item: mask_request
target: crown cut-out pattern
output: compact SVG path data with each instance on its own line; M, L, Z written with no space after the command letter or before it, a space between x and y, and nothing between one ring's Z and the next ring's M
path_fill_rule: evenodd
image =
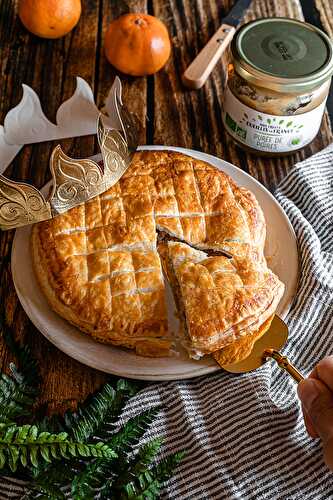
M119 131L105 128L101 118L99 116L98 125L98 138L104 162L103 167L91 159L72 159L65 154L59 145L55 147L50 159L50 168L52 176L52 193L47 201L40 191L34 187L24 183L15 182L0 174L0 229L9 229L51 218L72 208L102 193L117 183L130 164L133 154L128 150L126 141Z
M122 90L120 81L117 77L111 90L110 109L111 115L106 119L99 114L97 122L97 135L104 163L100 165L91 159L72 159L64 153L59 145L54 149L50 159L50 168L52 176L52 191L47 201L39 190L27 184L10 180L0 174L0 229L6 230L51 218L89 200L105 191L117 183L128 167L131 161L138 144L138 122L134 116L129 113L122 103L121 94ZM53 124L40 114L40 126L49 126L52 131ZM65 103L59 112L60 116L65 116ZM112 128L113 123L120 128L118 130Z
M56 117L56 124L52 123L43 112L39 98L35 91L27 85L23 84L23 95L20 103L8 112L4 121L4 126L0 126L0 174L4 171L25 144L29 144L72 137L95 134L99 111L94 101L93 93L88 83L82 77L76 77L77 85L74 94L59 107ZM122 129L114 108L114 94L118 95L121 88L120 79L116 78L111 88L106 102L105 109L108 114L105 120L109 128Z

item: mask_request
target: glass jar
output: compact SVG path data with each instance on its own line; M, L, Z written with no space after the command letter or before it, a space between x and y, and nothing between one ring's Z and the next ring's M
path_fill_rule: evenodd
M224 97L223 120L226 130L236 143L253 153L272 156L281 156L295 152L311 142L317 134L321 123L333 71L333 49L332 42L323 32L311 25L296 20L281 18L265 18L244 25L236 34L231 45L232 60L228 68L228 79Z

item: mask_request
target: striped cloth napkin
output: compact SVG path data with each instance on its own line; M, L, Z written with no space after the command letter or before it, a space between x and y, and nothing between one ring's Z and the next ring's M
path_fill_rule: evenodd
M235 376L222 371L210 376L182 382L172 382L150 385L130 401L123 418L127 419L145 408L162 405L161 412L145 439L163 435L165 439L163 454L185 449L188 453L162 494L164 499L235 499L254 500L301 499L321 500L333 498L333 477L323 462L320 443L308 437L304 427L300 405L296 393L296 384L272 362L251 373ZM333 316L332 312L333 286L333 145L320 153L296 165L277 188L276 197L290 218L298 238L301 274L299 288L287 319L290 330L289 342L284 351L304 374L308 374L316 363L326 355L333 353ZM0 499L19 498L22 487L20 481L9 480L0 484Z

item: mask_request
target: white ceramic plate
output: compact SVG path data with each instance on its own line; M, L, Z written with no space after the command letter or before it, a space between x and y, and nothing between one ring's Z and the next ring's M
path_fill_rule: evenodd
M45 337L66 354L87 365L103 371L125 377L146 380L174 380L191 378L218 371L220 369L212 358L195 361L189 359L184 351L177 357L154 359L136 356L133 352L120 348L97 343L63 319L51 310L39 287L33 272L29 245L31 226L26 226L16 231L12 249L12 273L17 294L26 313L37 328ZM286 285L286 291L278 309L279 316L286 317L297 287L298 265L297 243L293 229L285 213L270 193L253 178L233 165L213 156L192 150L175 147L155 146L146 146L140 149L157 150L172 150L187 154L211 164L230 175L239 185L247 188L255 194L264 212L267 224L267 239L265 253L272 269ZM172 295L169 288L168 293L169 318L172 327L177 328Z

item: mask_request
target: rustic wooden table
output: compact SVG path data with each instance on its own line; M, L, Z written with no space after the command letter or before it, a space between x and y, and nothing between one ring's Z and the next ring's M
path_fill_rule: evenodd
M218 27L219 22L232 6L233 0L131 0L82 0L83 12L78 26L65 38L53 41L36 38L25 30L17 17L17 0L0 0L0 63L1 67L0 124L9 110L18 103L22 94L22 83L28 84L39 93L44 111L50 120L54 120L59 105L72 94L75 88L75 76L80 75L92 85L97 103L101 107L113 80L115 73L104 57L103 49L105 32L111 20L128 11L145 12L158 16L168 27L173 47L172 56L164 69L154 76L146 78L123 78L125 102L140 118L145 126L140 139L141 144L176 145L200 150L224 158L245 170L270 187L286 175L292 165L328 145L333 139L327 114L324 118L320 133L314 143L301 152L286 158L272 160L256 158L235 148L226 136L221 119L221 100L225 78L226 58L218 64L206 85L199 91L188 91L182 87L181 75L189 63ZM50 411L73 407L106 380L106 375L77 362L61 352L48 342L29 321L17 299L11 277L10 254L14 231L0 233L0 304L4 305L7 323L13 327L17 337L32 346L33 353L40 362L43 380L40 404L47 403ZM54 142L25 146L6 173L16 180L28 179L40 188L49 178L48 161ZM302 19L302 10L298 0L254 0L244 21L266 16L285 16ZM319 22L329 34L333 36L333 6L331 0L316 0L317 13L310 5L312 0L304 0L306 15L318 14L308 21ZM62 141L63 149L73 157L86 157L97 152L96 137L85 137ZM0 343L0 362L3 367L8 365L9 355L4 345Z

